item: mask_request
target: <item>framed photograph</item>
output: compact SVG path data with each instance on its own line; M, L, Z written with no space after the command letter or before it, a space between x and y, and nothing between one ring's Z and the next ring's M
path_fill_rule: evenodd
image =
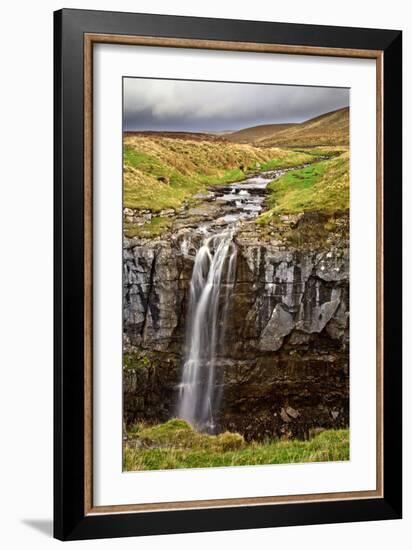
M400 31L196 18L64 9L55 15L55 537L66 540L401 518L402 463L401 392L401 37Z

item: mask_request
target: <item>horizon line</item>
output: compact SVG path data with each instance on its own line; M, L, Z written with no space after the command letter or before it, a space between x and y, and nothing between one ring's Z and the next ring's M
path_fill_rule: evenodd
M282 125L297 125L305 123L325 115L347 109L350 109L350 105L346 106L337 108L330 111L323 112L315 116L296 122L265 122L260 124L256 124L252 126L247 126L236 129L206 130L186 130L182 129L176 130L156 130L148 128L144 129L125 129L123 119L123 126L122 133L133 132L169 133L180 133L203 134L226 134L239 132L243 130L265 126Z

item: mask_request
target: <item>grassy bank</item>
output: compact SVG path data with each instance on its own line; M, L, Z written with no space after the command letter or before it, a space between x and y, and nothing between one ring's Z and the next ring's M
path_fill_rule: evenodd
M269 184L268 188L271 192L267 200L268 210L259 217L258 222L264 224L283 214L293 214L301 212L321 211L330 213L347 210L349 206L349 152L344 152L337 157L315 163L302 169L289 172Z
M184 140L161 136L134 136L124 137L124 206L131 208L142 208L157 211L167 208L178 208L183 201L204 190L210 185L227 183L244 179L250 171L294 166L313 161L313 155L302 151L285 150L277 148L259 148L249 145L215 141L199 140Z
M274 441L266 443L246 443L241 435L227 432L216 436L198 433L182 420L174 419L164 424L153 427L136 426L129 434L129 444L124 451L124 470L128 471L229 466L276 464L349 460L349 430L327 430L306 441L296 440Z

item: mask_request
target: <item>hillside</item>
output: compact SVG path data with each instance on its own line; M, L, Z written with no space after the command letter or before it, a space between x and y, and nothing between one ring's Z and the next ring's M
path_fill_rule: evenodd
M243 129L238 131L226 134L225 138L229 141L237 143L257 143L261 140L269 137L273 137L277 133L290 128L296 124L291 123L286 124L269 124L261 125Z
M130 208L145 208L154 211L160 211L165 208L179 208L184 200L189 199L193 194L206 190L206 186L244 179L251 170L266 170L296 166L313 160L313 155L271 147L261 148L243 144L236 144L222 141L194 139L178 139L159 134L129 134L124 136L124 206Z
M134 138L132 137L141 138L143 137L156 139L163 138L167 138L185 141L197 141L226 142L226 140L223 133L206 133L198 132L168 131L124 131L124 138Z
M299 147L303 147L339 145L349 145L349 108L347 107L330 112L297 124L281 124L265 125L248 128L226 135L225 138L231 141L252 143L257 146Z

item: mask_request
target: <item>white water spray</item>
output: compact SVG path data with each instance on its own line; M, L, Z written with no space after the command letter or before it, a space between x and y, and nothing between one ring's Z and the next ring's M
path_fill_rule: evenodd
M186 331L186 351L179 397L178 416L185 419L199 429L213 432L215 428L214 416L219 404L220 394L216 378L216 357L224 345L224 337L231 294L235 278L236 262L236 247L233 241L233 228L206 238L196 254L190 286L189 306Z

